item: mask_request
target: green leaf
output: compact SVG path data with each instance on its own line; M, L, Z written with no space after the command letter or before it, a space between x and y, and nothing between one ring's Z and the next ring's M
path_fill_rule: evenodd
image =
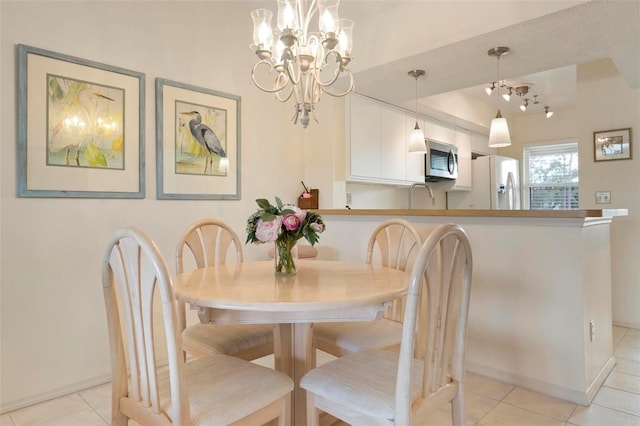
M262 220L267 222L275 219L276 217L276 215L272 213L268 212L266 212L261 215Z
M267 210L268 210L272 207L268 200L264 199L256 199L256 202L260 208Z
M313 246L319 239L319 237L317 233L311 229L308 223L302 228L302 233L306 240Z
M282 210L283 204L280 198L276 196L275 198L277 206L280 210L281 208Z
M88 143L86 150L84 155L88 165L92 167L101 166L106 167L108 164L106 158L103 153L98 146L92 143Z

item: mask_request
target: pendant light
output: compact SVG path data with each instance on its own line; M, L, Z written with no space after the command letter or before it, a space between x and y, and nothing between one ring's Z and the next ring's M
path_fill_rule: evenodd
M489 50L487 55L497 57L498 65L498 86L497 84L498 94L497 98L498 106L497 116L492 120L490 129L489 144L489 148L496 148L510 146L511 142L509 131L506 119L502 117L499 107L500 95L500 87L501 83L500 76L500 57L511 50L507 47L497 47Z
M417 119L418 111L417 113L418 85L418 78L425 75L425 70L412 70L408 72L408 75L415 78L416 82L415 110L416 117L416 121L415 128L411 132L409 140L409 147L408 151L411 153L418 153L422 154L426 153L426 146L424 132L420 128Z

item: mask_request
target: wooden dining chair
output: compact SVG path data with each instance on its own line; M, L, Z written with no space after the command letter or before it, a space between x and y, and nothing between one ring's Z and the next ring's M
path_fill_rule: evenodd
M279 426L286 425L290 416L292 380L282 373L228 355L215 355L185 363L180 339L177 303L166 263L155 243L142 231L136 228L127 228L118 231L109 239L104 256L102 271L102 278L108 325L111 356L112 384L112 402L111 425L126 425L129 418L142 425L261 425L277 419ZM167 361L159 360L157 355L166 349ZM157 322L161 316L162 332L153 324Z
M400 353L374 349L353 353L329 362L312 370L302 378L300 386L307 391L308 426L317 426L320 410L351 424L410 426L425 424L425 419L443 405L452 402L452 420L454 426L466 425L464 394L464 366L466 333L472 273L472 253L467 235L459 225L444 224L437 227L428 237L419 252L411 274L404 318Z
M179 307L183 345L185 351L197 357L202 357L218 353L235 356L247 360L253 360L274 353L273 336L274 326L270 324L196 324L186 327L186 313L185 304L181 303ZM225 264L229 260L239 263L244 261L242 246L239 238L232 228L222 221L214 218L207 218L197 221L188 227L179 240L176 250L176 273L184 272L185 255L189 253L196 268L201 268L212 265Z
M402 332L402 316L404 312L404 298L394 301L385 311L384 317L380 320L361 322L342 322L318 323L313 325L313 339L314 347L335 356L341 356L354 352L371 348L399 349ZM423 239L408 221L401 219L389 219L378 225L370 237L367 250L366 263L371 264L375 261L384 266L404 271L417 254Z

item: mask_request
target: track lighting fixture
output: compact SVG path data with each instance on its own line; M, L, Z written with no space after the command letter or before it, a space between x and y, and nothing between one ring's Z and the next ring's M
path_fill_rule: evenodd
M506 86L502 86L506 88L507 88L508 91L504 94L502 95L504 100L508 102L509 102L512 94L512 87Z
M496 82L492 82L490 87L486 87L485 90L485 92L488 94L486 95L491 95L496 86Z
M538 95L533 95L533 99L528 98L528 94L530 88L529 84L520 84L516 86L509 86L503 82L498 85L499 88L504 88L508 92L502 95L503 99L509 101L511 95L514 93L522 99L523 104L519 106L520 110L524 112L528 109L530 99L533 106L541 103L538 99ZM550 111L551 107L547 105L543 105L546 118L550 118L554 115L554 111ZM492 87L485 88L487 93L491 94L495 86L495 82L492 82Z

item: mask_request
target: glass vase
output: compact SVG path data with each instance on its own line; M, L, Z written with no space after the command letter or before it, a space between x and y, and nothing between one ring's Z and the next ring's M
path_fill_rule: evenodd
M291 240L286 239L282 240L277 240L275 243L274 260L275 258L275 274L279 276L290 276L296 274L296 265L295 263L297 256L296 240Z

